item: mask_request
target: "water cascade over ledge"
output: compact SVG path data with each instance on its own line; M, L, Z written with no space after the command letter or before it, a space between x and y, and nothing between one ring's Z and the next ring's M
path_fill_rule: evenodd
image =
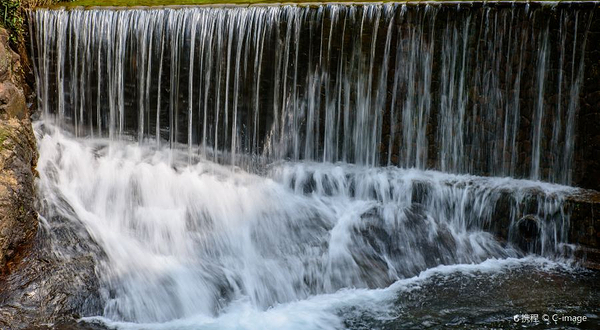
M345 162L371 166L392 165L449 172L518 177L567 184L571 183L576 121L585 60L583 56L593 12L588 9L516 6L421 6L392 4L356 6L299 6L110 10L37 10L32 13L34 54L41 108L55 115L60 123L69 124L78 136L132 137L140 141L186 146L203 157L250 168L258 162L267 163L275 160Z
M199 7L124 9L38 9L30 13L37 95L42 118L34 125L40 151L38 183L41 225L52 241L53 253L68 260L82 254L93 256L102 312L81 312L85 320L119 328L196 329L310 329L377 328L393 319L397 328L426 326L404 318L413 294L426 296L428 287L452 288L453 281L510 283L516 274L524 278L575 272L563 262L571 257L574 247L566 243L571 217L564 200L578 189L572 186L576 128L585 73L585 52L594 11L585 7L510 5L385 5L256 6L219 8ZM447 316L431 317L430 323L444 328ZM64 242L65 231L79 238Z

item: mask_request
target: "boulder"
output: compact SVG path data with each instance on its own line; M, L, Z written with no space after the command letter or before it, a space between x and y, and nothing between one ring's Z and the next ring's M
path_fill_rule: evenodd
M7 273L10 269L11 262L21 255L30 244L35 236L37 228L37 212L35 211L34 170L37 157L36 145L30 123L27 119L21 120L11 118L0 121L0 274Z
M18 74L22 71L21 66L19 59L19 55L15 52L9 47L9 36L8 32L4 29L0 27L0 80L1 82L18 80L20 78Z
M0 29L0 274L9 273L12 263L20 258L33 241L37 230L37 213L35 209L35 194L34 187L35 167L37 159L37 150L34 136L22 86L23 82L18 71L20 67L19 57L8 45L8 34L5 29Z
M24 93L22 89L17 88L12 82L8 81L6 82L0 83L0 116L3 115L8 118L16 118L22 120L28 118L28 110L26 106L26 101ZM32 124L27 124L30 126Z

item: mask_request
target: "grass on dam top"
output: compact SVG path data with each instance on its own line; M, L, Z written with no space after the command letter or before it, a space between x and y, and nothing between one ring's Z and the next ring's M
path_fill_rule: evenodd
M69 2L67 1L58 3L57 5L70 7L81 6L89 7L90 6L166 6L189 5L232 4L242 5L245 4L258 4L262 3L266 4L287 3L302 3L351 2L393 2L391 1L345 0L333 1L315 0L77 0ZM441 0L445 2L450 0ZM418 1L410 1L414 3Z
M198 5L221 4L243 4L266 3L280 3L285 1L269 0L76 0L71 2L60 2L56 5L69 7L76 6L154 6L166 6L189 5ZM304 2L318 2L315 0L305 0ZM295 2L293 1L286 1L288 2Z
M236 4L240 5L247 4L258 4L262 3L266 4L287 3L325 3L329 2L334 3L347 3L351 2L362 3L372 2L376 3L393 2L409 2L413 3L424 2L486 2L488 1L434 0L412 0L404 1L400 0L394 1L386 0L380 1L358 0L340 0L336 1L316 0L76 0L74 1L68 1L60 2L55 5L70 7L82 6L86 7L101 6L123 7L132 6L166 6L189 5L232 4ZM561 2L561 0L534 0L533 2ZM527 2L530 0L508 0L507 2ZM589 0L578 0L581 1L591 1ZM489 2L496 2L499 0L493 1Z

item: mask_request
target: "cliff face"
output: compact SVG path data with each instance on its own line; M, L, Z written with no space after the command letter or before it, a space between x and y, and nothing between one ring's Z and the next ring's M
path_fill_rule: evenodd
M35 201L34 182L37 151L24 91L24 82L20 74L21 68L19 57L9 46L7 31L0 28L0 274L5 275L10 272L12 265L22 257L34 239L37 229L37 214L34 208Z

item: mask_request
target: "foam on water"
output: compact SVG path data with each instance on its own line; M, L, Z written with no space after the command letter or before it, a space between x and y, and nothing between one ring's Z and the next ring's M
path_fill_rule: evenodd
M497 265L488 258L514 258L522 255L511 242L501 243L483 229L493 225L493 214L504 208L512 230L523 214L532 213L539 218L539 253L554 257L563 243L568 217L562 208L562 198L574 188L544 183L504 178L487 178L394 168L368 168L345 164L288 163L272 164L259 175L191 157L184 151L159 149L130 142L75 138L51 125L39 121L36 126L40 151L38 169L40 173L39 190L45 218L61 217L75 224L81 223L102 252L95 255L105 308L103 317L126 327L129 322L145 324L159 323L177 328L189 324L221 327L264 328L271 324L276 328L338 328L341 324L335 313L321 307L356 301L357 297L386 295L380 290L397 281L428 273L429 269L440 265L479 264L478 271ZM523 200L534 199L530 206L523 206ZM474 266L456 266L460 271ZM68 254L57 245L57 253ZM49 229L58 224L48 222Z
M150 329L154 330L173 329L247 329L282 330L319 329L324 330L345 328L344 319L367 315L381 321L390 320L398 317L398 312L394 306L395 301L402 293L419 290L421 286L436 280L441 283L445 277L458 276L476 277L481 276L499 276L505 273L529 267L547 272L561 271L572 272L570 266L543 258L530 256L523 258L489 259L479 264L444 265L428 269L413 277L397 281L388 287L381 289L343 289L331 294L316 295L306 299L277 305L265 310L256 308L246 299L235 301L219 317L208 317L201 315L160 323L142 323L120 322L101 317L85 317L81 321L103 324L109 327L119 329Z

